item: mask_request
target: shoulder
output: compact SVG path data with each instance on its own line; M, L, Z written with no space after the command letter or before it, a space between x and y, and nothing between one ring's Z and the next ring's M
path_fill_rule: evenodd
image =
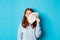
M21 26L22 26L22 25L21 21L18 25Z
M22 28L22 23L21 22L18 24L18 28Z

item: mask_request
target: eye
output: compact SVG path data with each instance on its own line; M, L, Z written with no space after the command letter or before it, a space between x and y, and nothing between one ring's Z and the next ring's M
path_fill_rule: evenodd
M28 13L27 12L27 14L28 14Z

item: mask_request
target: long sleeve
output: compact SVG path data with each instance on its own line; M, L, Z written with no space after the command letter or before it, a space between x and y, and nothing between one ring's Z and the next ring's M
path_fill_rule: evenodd
M39 23L37 23L36 29L35 33L37 39L38 38L41 36L41 29L39 25Z
M21 24L19 24L17 36L17 40L22 40L22 28Z

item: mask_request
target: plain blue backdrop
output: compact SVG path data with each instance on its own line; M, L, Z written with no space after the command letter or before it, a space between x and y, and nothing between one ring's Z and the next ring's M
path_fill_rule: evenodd
M60 40L60 0L0 0L0 40L17 40L17 32L19 23L22 21L22 18L24 14L24 10L27 8L31 8L38 12L39 14L39 16L41 20L42 36L38 39L41 40Z

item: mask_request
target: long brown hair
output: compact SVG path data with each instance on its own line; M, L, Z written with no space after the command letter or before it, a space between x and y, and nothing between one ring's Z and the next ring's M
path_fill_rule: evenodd
M22 22L22 26L25 28L29 26L29 23L25 15L27 10L31 10L29 11L34 12L33 9L29 8L27 8L24 13L23 19ZM31 24L32 28L35 28L37 23L36 20L35 22Z

